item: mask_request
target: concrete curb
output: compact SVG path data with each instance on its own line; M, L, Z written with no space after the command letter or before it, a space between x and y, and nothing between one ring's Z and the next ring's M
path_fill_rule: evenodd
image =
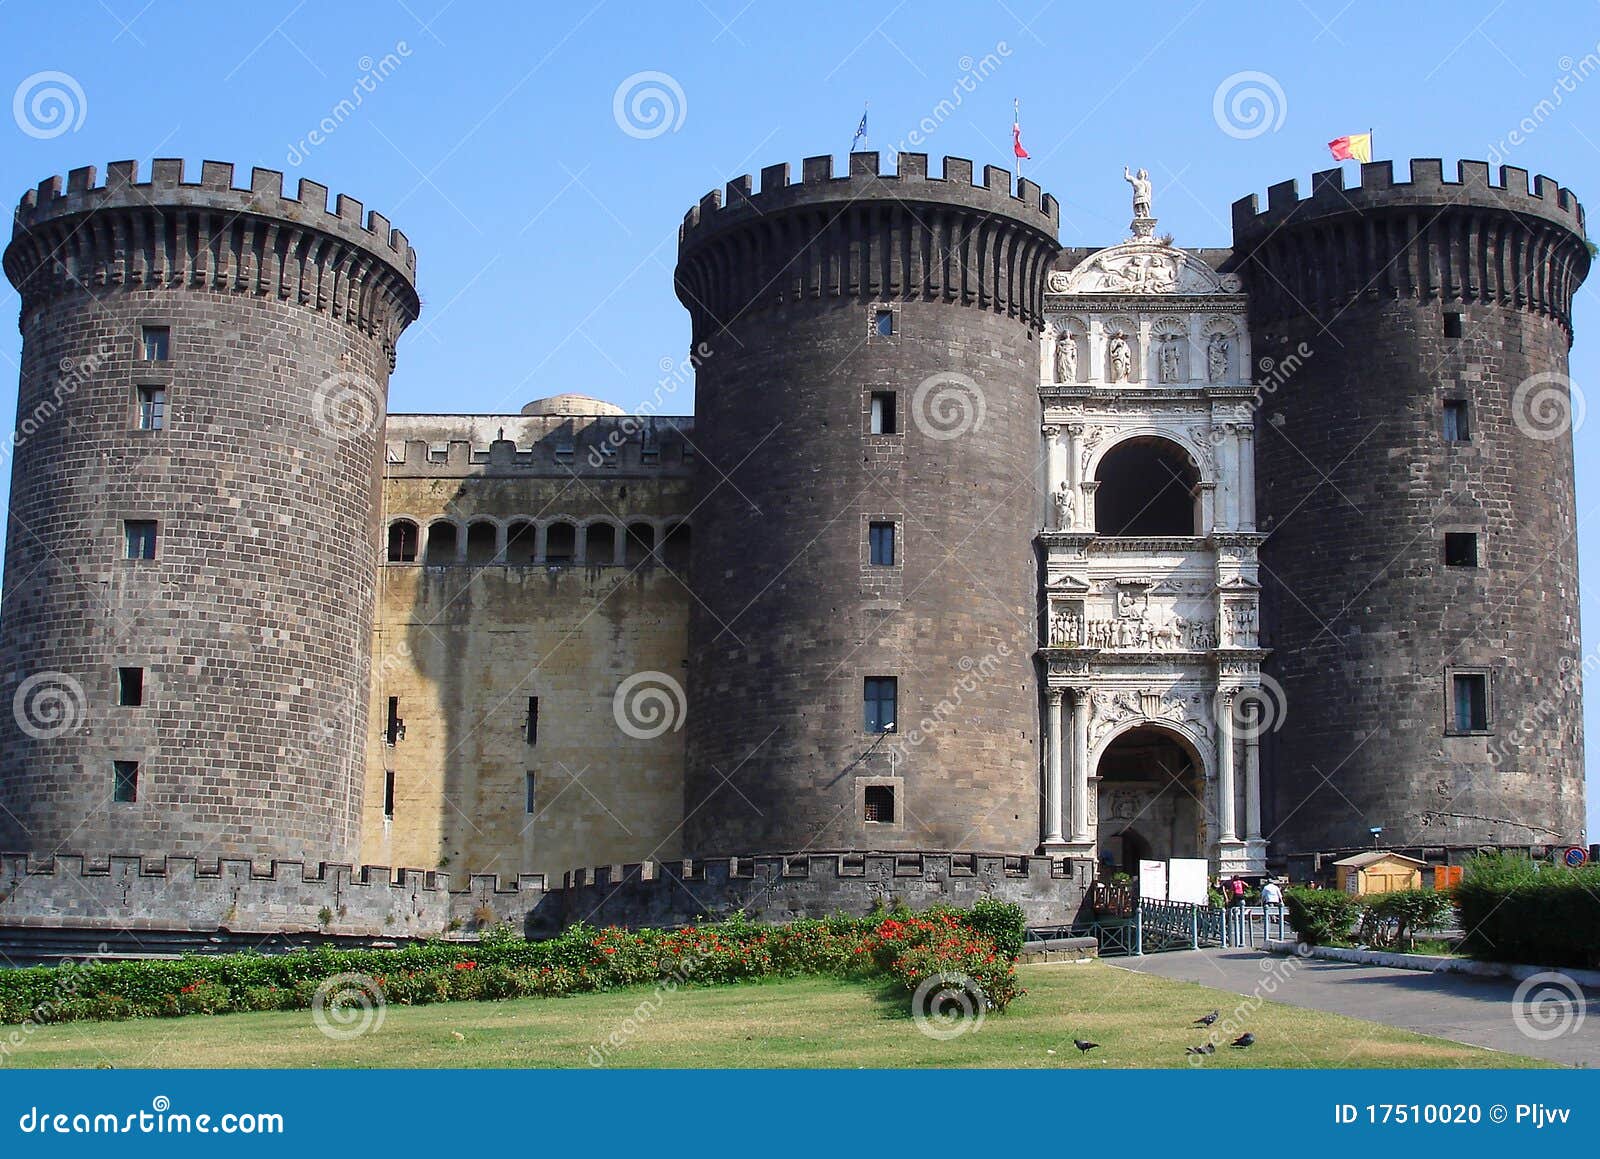
M1266 945L1267 952L1281 955L1309 957L1425 972L1453 973L1486 978L1503 978L1521 981L1540 974L1559 973L1585 988L1600 991L1600 971L1487 961L1472 959L1326 946L1303 946L1293 941L1269 941Z

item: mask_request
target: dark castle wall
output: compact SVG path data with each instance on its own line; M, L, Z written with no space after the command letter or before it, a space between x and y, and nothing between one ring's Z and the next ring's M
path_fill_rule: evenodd
M17 712L0 714L0 849L352 860L358 849L370 637L375 585L379 437L396 336L417 315L413 255L403 236L344 196L329 214L324 187L301 181L298 202L281 197L281 174L254 170L251 190L232 189L232 166L205 163L201 184L182 184L181 162L157 161L152 181L137 185L132 162L111 166L106 187L95 188L92 168L72 172L65 194L54 179L24 199L4 268L22 295L23 360L0 643L4 695ZM157 559L124 559L123 520L158 521ZM164 430L135 430L135 387L167 388ZM143 706L116 705L116 667L145 668ZM137 802L113 802L113 760L139 761ZM171 327L169 360L140 360L140 326Z
M1571 296L1588 269L1581 206L1542 177L1530 197L1525 171L1505 169L1496 188L1482 163L1462 163L1459 183L1443 183L1439 161L1416 161L1410 183L1394 184L1388 163L1364 165L1360 190L1341 190L1339 171L1317 175L1311 197L1299 200L1292 182L1273 188L1264 214L1250 197L1234 207L1235 244L1249 288L1253 339L1265 389L1257 444L1265 619L1273 654L1265 670L1284 686L1283 730L1268 739L1267 827L1278 853L1371 844L1370 827L1382 826L1384 844L1518 843L1578 839L1584 824L1576 541L1567 373ZM1490 729L1482 735L1453 735L1447 724L1449 677L1458 668L1490 673ZM1479 535L1480 568L1445 567L1442 540L1447 531ZM1445 442L1441 415L1447 398L1469 401L1471 442ZM1459 315L1460 337L1446 331L1450 314Z
M1045 278L1055 248L1056 203L1026 181L1012 198L1008 173L989 167L983 188L972 186L970 162L947 160L944 180L926 178L926 157L901 154L898 175L879 177L876 154L856 154L850 179L833 179L828 158L807 160L802 183L789 185L787 165L764 170L758 196L746 178L729 186L726 209L713 194L684 223L677 280L700 358L695 436L701 455L693 550L684 847L691 856L825 849L984 849L1022 853L1037 845L1036 573L1030 543L1036 528L1039 423L1037 343ZM863 679L874 675L899 679L899 735L880 740L863 729ZM893 569L868 566L867 526L874 518L898 523L899 553ZM880 779L896 786L896 822L870 825L863 819L863 788ZM869 435L869 394L896 391L899 434ZM960 696L960 717L906 736L938 701ZM869 333L878 303L894 310L893 337Z

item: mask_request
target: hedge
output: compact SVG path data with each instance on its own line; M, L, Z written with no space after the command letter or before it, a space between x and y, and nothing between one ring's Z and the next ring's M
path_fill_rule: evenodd
M1574 870L1558 864L1538 862L1513 854L1487 854L1469 861L1455 895L1465 936L1461 948L1483 959L1562 967L1600 968L1600 867L1588 866Z
M1018 994L1013 963L1022 943L1022 911L1005 903L981 902L969 912L941 906L916 916L907 911L764 925L737 916L724 923L666 931L573 926L556 938L530 943L505 930L489 932L477 943L434 941L395 950L316 949L282 954L243 953L159 961L117 961L0 971L0 1024L42 1023L309 1008L318 1003L374 1000L403 1005L608 990L655 981L692 985L803 975L888 978L911 991L932 973L953 972L971 975L993 1008L1002 1009Z

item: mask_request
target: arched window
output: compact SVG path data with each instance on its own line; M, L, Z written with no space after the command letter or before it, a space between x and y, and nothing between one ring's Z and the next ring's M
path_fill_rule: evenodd
M617 527L608 523L594 523L585 528L586 534L584 560L588 566L609 566L614 564L617 535Z
M455 524L445 521L429 524L424 563L431 565L447 565L456 563L458 538L458 532Z
M494 523L480 520L469 524L467 535L467 558L470 565L484 566L494 562L497 552L497 529Z
M576 549L576 529L573 524L566 522L556 522L549 525L547 529L545 562L550 565L570 565L573 561Z
M1159 437L1137 437L1116 445L1103 456L1095 476L1100 484L1095 495L1096 533L1107 536L1190 536L1199 534L1196 493L1200 473L1180 445Z
M507 563L513 565L524 565L534 561L537 545L536 528L534 524L526 521L517 521L509 524L505 559Z
M655 546L655 530L653 525L646 523L634 523L627 526L625 563L631 567L636 567L650 562Z
M396 520L390 524L388 532L387 561L393 563L414 563L417 559L419 539L419 531L416 523L409 520Z

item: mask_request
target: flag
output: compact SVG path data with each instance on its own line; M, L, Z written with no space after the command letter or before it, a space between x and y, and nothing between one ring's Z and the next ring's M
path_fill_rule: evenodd
M867 133L867 112L865 108L853 138L850 147L850 152L856 151L857 144L865 141Z
M1371 152L1372 134L1370 130L1366 133L1344 136L1329 142L1328 146L1334 159L1371 162Z
M1030 155L1022 144L1020 137L1020 120L1019 103L1014 101L1013 146L1014 157L1021 159L1030 159Z

